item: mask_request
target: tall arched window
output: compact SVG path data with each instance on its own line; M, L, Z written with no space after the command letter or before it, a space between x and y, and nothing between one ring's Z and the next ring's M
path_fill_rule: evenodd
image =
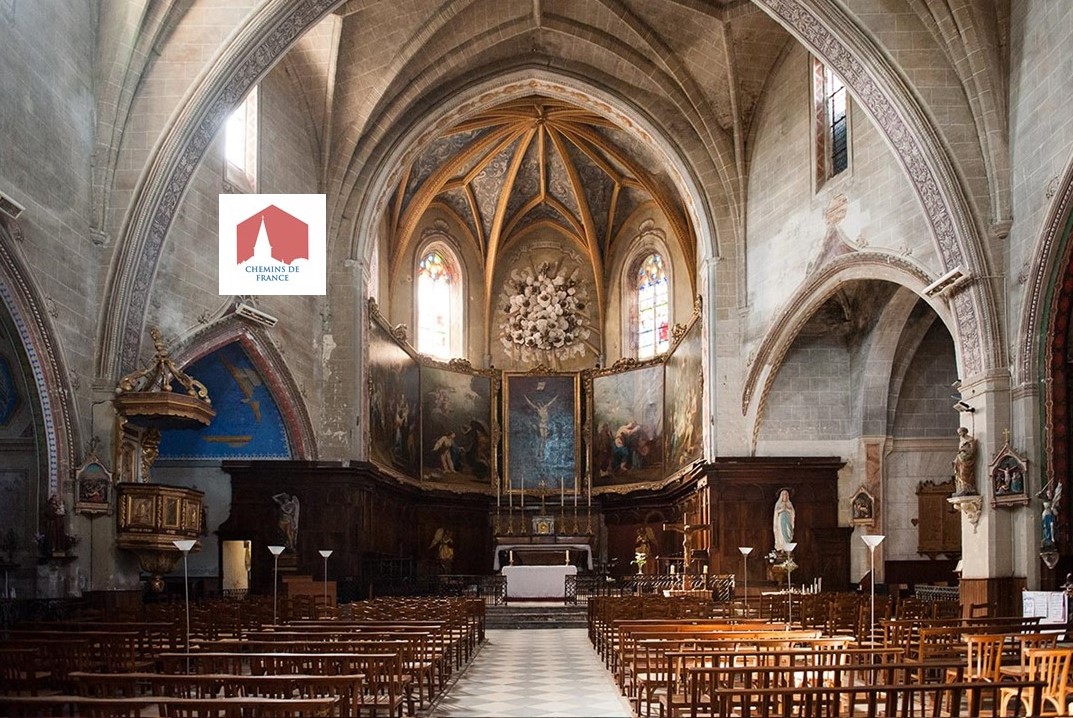
M241 192L256 192L258 188L258 170L257 166L258 152L258 89L255 85L246 98L231 114L226 124L225 135L225 180Z
M448 359L453 355L452 335L460 321L458 302L460 277L457 266L447 254L438 248L432 248L423 255L418 263L416 288L417 346L418 351L437 358Z
M638 359L646 359L665 352L670 348L670 304L669 281L662 255L654 252L644 257L637 265L634 288L635 292L636 320L635 331Z

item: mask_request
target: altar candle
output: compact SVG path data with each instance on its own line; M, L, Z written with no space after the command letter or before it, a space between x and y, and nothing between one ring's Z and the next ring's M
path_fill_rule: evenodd
M564 560L566 564L569 564L569 551L568 549L564 551Z
M512 566L514 562L514 554L513 550L509 550L509 562Z
M676 568L674 564L670 564L670 575L675 575Z
M560 477L561 499L561 505L565 506L565 481L563 477Z
M709 567L706 564L702 566L702 573L707 575Z

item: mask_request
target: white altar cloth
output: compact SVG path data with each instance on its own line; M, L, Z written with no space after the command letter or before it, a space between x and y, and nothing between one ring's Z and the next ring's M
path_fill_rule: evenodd
M577 574L577 567L572 565L558 565L554 566L504 566L501 573L507 578L507 598L551 598L560 599L564 598L565 576Z

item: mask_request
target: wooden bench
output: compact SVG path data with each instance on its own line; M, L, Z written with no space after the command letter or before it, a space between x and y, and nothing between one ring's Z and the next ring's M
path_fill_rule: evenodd
M0 696L0 713L17 718L78 715L88 718L138 718L143 715L153 714L165 718L299 718L330 715L337 698L286 699L251 697L235 698L178 698L162 697L96 698L72 695L52 695L48 696Z
M332 711L332 715L347 716L358 713L364 697L364 674L334 675L263 675L197 674L182 675L136 672L132 673L72 673L70 677L78 695L103 698L136 697L147 696L193 698L227 698L250 697L277 698L315 698L334 697L339 699Z
M849 665L825 663L820 665L726 666L687 666L682 676L682 692L664 703L667 717L707 718L717 716L806 716L813 718L832 716L912 716L939 715L944 702L950 707L943 715L978 716L984 699L996 700L1002 687L1021 690L1039 685L1040 681L1022 681L1004 684L962 681L944 682L919 683L916 679L916 663L861 664ZM967 698L966 711L962 713L962 698Z

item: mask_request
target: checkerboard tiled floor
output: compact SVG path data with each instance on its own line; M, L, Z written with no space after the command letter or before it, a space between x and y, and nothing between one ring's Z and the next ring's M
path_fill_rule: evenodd
M620 696L610 673L606 670L589 642L585 629L536 629L532 630L491 630L487 632L485 644L457 681L452 684L428 714L430 718L517 717L529 718L558 717L628 717L632 715L629 703Z

